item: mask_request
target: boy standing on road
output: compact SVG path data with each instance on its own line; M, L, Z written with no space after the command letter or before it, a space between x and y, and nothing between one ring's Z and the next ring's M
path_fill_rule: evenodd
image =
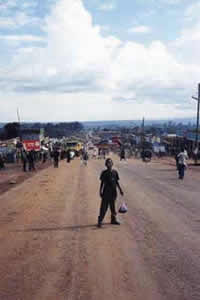
M100 211L98 219L98 227L101 227L102 223L103 220L108 208L108 206L110 206L111 214L111 224L120 225L119 220L118 222L116 218L117 212L116 214L115 204L117 197L117 187L119 190L121 195L123 195L123 192L119 184L119 176L117 171L113 169L112 170L113 164L113 163L112 159L108 158L109 159L106 159L105 165L107 168L107 170L105 170L101 173L100 180L101 180L100 189L101 204Z

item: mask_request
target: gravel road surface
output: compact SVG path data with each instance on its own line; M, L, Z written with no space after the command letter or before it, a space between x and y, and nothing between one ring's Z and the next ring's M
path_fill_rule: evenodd
M0 196L0 300L120 300L200 300L200 175L192 170L187 170L184 181L178 180L174 166L155 161L147 164L135 159L125 162L120 162L114 155L114 168L119 171L121 185L124 191L124 197L118 196L117 207L124 200L128 206L128 214L118 215L121 222L120 226L110 224L110 211L106 216L103 227L99 229L96 225L100 203L99 194L99 175L104 166L104 160L97 160L89 161L88 166L81 165L80 160L76 159L69 164L63 161L58 169L51 167L43 170Z

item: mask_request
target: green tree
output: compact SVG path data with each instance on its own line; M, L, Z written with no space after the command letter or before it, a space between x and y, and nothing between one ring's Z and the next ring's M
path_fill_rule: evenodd
M20 126L21 125L17 122L12 122L14 123L7 123L4 127L5 138L8 139L15 138L19 136Z

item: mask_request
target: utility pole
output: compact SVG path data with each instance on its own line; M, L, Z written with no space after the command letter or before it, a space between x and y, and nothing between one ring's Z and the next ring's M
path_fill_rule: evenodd
M17 108L17 115L19 126L19 137L21 143L21 124L20 115L19 108Z
M144 118L143 116L142 127L142 136L143 148L144 151L144 146L145 136L144 127L145 123L144 125L145 120L144 122Z
M20 125L20 119L19 108L17 108L17 114L18 122Z
M142 122L142 128L141 141L141 145L143 156L144 154L144 143L145 139L144 126L144 116Z
M197 164L197 160L198 146L198 142L199 126L199 116L200 100L200 82L198 85L198 98L193 96L191 97L197 101L197 113L196 128L195 143L195 151L197 151L195 159L195 164Z

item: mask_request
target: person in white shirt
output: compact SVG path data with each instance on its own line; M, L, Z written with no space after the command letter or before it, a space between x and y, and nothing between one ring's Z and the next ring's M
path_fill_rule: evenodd
M186 160L188 159L187 151L183 148L181 148L181 152L177 155L178 163L178 167L179 179L183 180L185 171L186 166L187 168L187 164Z

